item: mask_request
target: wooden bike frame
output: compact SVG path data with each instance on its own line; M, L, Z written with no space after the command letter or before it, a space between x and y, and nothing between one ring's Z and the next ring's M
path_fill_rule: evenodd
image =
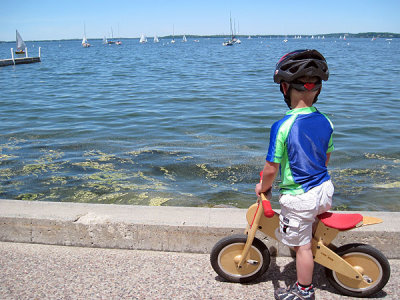
M319 221L314 232L312 243L312 252L314 257L314 261L325 267L345 276L349 283L355 284L361 288L371 285L366 281L365 281L361 273L363 271L355 268L328 247L333 239L337 236L340 230L329 227ZM275 235L276 230L279 230L279 214L275 212L272 217L269 218L265 216L262 201L269 201L264 193L263 193L256 203L249 207L246 216L248 224L245 232L248 237L242 253L235 258L235 263L237 264L237 268L242 268L248 256L250 248L256 235L257 230L259 230L266 235L278 241L280 240ZM377 218L365 217L360 226L379 223L383 221Z

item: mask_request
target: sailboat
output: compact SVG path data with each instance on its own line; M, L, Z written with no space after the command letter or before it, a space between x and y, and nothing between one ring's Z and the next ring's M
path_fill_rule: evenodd
M122 45L122 41L118 38L116 42L114 43L117 45ZM120 37L119 28L119 23L118 26L118 37Z
M147 43L147 39L145 35L143 33L140 38L140 41L139 42L143 44L143 43Z
M84 35L82 41L82 45L85 49L86 48L91 46L86 37L86 33L85 24L84 26Z
M159 41L158 37L155 35L154 38L154 43L158 43Z
M223 46L233 46L236 42L236 37L234 35L232 28L232 23L231 14L230 17L230 23L231 39L228 41L223 43Z
M25 54L26 45L18 31L17 29L16 31L16 49L15 53L18 54Z
M112 39L114 39L113 34L113 30L111 27L111 37L112 35L111 40L107 40L107 44L115 44L115 41Z
M183 35L182 42L187 42L187 39L185 35Z
M238 27L236 31L236 26L234 26L234 31L238 37L239 35L239 23L238 21L237 27ZM237 44L241 44L241 42L239 38L237 38L235 42Z
M173 37L171 41L172 44L175 43L174 34L174 25L173 28Z
M92 44L88 43L88 41L86 37L84 36L82 40L82 46L85 48L92 46L90 45Z

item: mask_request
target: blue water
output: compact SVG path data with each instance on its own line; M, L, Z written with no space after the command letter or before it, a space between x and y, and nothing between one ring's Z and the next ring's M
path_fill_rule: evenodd
M286 52L301 48L316 48L326 56L330 70L330 80L325 83L316 107L330 117L335 126L334 138L335 150L331 156L330 171L335 187L334 207L338 209L399 211L400 173L400 40L340 39L290 39L286 44L279 38L243 39L241 45L223 47L221 38L201 38L199 43L163 40L158 44L139 44L137 39L123 40L123 46L104 45L98 40L89 41L94 47L83 49L78 41L27 42L30 56L35 56L41 46L42 63L0 67L0 198L48 201L62 201L148 205L211 206L221 204L246 207L255 201L254 188L265 160L270 128L273 122L283 116L287 109L277 85L273 83L272 77L276 61ZM9 58L13 43L0 43L0 58ZM279 193L275 185L274 201Z

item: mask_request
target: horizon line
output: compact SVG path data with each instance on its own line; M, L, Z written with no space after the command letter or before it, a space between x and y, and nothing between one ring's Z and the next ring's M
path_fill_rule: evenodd
M241 37L295 37L299 36L304 37L313 37L325 36L332 37L333 35L344 36L348 37L354 35L368 35L369 38L371 34L377 38L379 38L379 35L397 35L393 38L400 38L400 33L390 32L379 32L370 31L366 32L362 32L356 33L345 32L317 34L238 34L234 36ZM187 37L199 37L213 38L230 37L230 34L207 34L203 35L195 34L181 34L173 36L175 37L183 37L184 35ZM73 38L54 39L32 40L26 40L26 42L34 42L57 41L61 41L80 40L80 37ZM127 39L140 39L140 37L121 37L117 38L109 38L110 40ZM159 36L159 38L170 38L174 35L165 35L167 36ZM89 38L87 39L96 40L102 40L105 38L94 37L96 38ZM0 40L0 43L4 43L15 42L15 40L3 41ZM151 37L150 35L146 37Z

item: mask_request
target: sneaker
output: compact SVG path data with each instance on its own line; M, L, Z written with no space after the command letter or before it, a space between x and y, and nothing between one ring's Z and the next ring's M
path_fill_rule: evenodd
M306 289L301 287L296 283L290 287L286 289L284 288L280 288L275 291L274 295L276 300L315 300L315 292L313 287L311 286L310 288Z

